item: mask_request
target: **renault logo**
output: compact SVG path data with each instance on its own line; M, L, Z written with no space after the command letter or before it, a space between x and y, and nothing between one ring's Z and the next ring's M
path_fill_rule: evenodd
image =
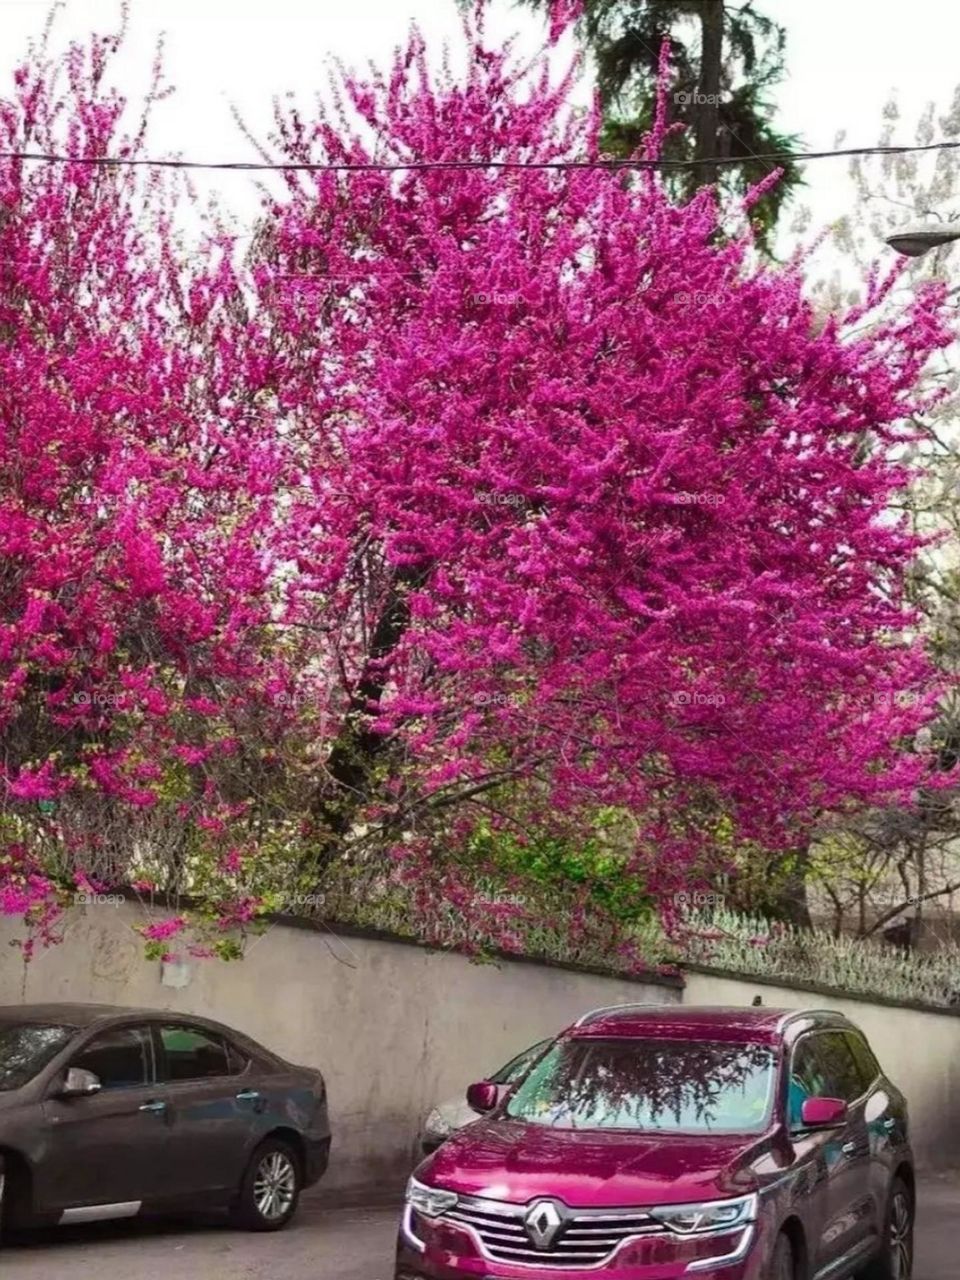
M564 1218L555 1202L548 1200L540 1200L531 1205L524 1216L525 1229L533 1245L539 1250L549 1250L564 1223Z

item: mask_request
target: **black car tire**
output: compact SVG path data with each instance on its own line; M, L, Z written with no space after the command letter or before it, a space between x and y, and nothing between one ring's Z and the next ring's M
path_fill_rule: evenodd
M781 1232L778 1236L772 1257L769 1275L770 1280L796 1280L796 1268L793 1248L790 1240L787 1235Z
M231 1210L232 1221L240 1228L252 1231L274 1231L286 1226L296 1211L303 1180L300 1156L289 1143L280 1138L268 1138L253 1151L242 1181L237 1198Z
M911 1280L913 1261L914 1211L913 1198L908 1187L900 1178L895 1178L892 1184L885 1217L883 1241L881 1251L858 1275L857 1280Z

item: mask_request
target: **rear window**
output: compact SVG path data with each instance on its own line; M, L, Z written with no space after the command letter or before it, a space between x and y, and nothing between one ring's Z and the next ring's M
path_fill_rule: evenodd
M76 1028L57 1024L8 1023L0 1023L0 1091L10 1091L21 1087L32 1079L68 1044L75 1034Z
M166 1081L183 1081L240 1074L246 1065L247 1059L223 1038L207 1029L194 1026L171 1025L160 1028L166 1067Z
M689 1133L757 1133L769 1124L773 1101L776 1056L769 1046L756 1044L660 1039L575 1037L558 1042L531 1071L507 1103L505 1114L532 1123L563 1129L590 1129L646 1130Z

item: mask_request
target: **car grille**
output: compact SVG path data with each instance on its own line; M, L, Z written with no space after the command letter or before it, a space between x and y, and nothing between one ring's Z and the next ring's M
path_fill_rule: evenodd
M548 1248L538 1248L528 1234L523 1220L528 1207L472 1197L461 1197L457 1205L442 1216L446 1221L471 1228L480 1242L487 1257L495 1262L540 1265L549 1264L550 1268L599 1266L604 1263L624 1241L637 1236L663 1232L663 1225L641 1210L569 1210L554 1201L566 1219Z

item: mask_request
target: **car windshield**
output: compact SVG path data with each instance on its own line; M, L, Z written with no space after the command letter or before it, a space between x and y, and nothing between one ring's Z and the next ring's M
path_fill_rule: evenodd
M762 1131L769 1122L775 1078L775 1055L769 1047L757 1044L662 1039L574 1037L557 1043L522 1082L506 1104L505 1115L532 1123L564 1129L602 1129L671 1131L681 1133L742 1133Z
M75 1033L75 1028L61 1025L0 1022L0 1091L7 1091L19 1088L33 1078L70 1040Z

